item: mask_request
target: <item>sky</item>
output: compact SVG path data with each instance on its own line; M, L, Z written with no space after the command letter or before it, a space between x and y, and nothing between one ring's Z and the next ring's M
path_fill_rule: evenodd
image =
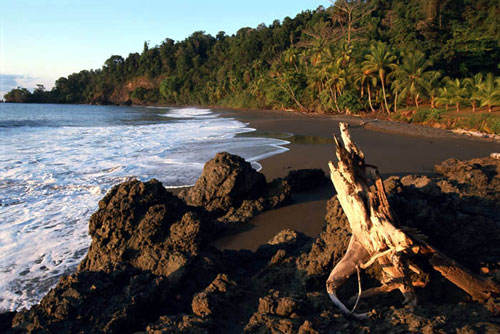
M277 19L282 20L288 16L292 18L302 11L331 5L331 1L309 0L260 0L244 1L214 0L210 1L194 0L143 0L99 0L0 0L0 99L8 91L18 86L32 89L39 83L50 89L58 78L78 71L101 68L105 60L112 55L120 55L124 57L133 52L141 52L145 41L149 42L150 46L158 45L166 38L182 41L196 31L203 31L214 36L222 30L228 35L236 33L241 27L256 27L262 23L268 25Z

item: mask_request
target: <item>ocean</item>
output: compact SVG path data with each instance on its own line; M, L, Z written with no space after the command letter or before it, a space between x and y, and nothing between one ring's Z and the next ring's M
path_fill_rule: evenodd
M286 151L287 140L253 137L248 125L233 118L221 117L220 113L209 109L35 104L1 104L0 106L0 311L21 309L37 303L57 282L60 276L71 273L86 254L90 241L88 234L88 219L97 209L98 202L113 185L134 178L145 181L155 177L168 188L192 185L200 175L204 164L218 152L225 151L242 156L259 170L258 160Z

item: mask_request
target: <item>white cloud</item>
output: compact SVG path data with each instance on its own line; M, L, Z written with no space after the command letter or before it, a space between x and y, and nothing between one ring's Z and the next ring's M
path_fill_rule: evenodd
M0 99L2 99L5 94L14 88L21 87L26 88L32 91L36 86L38 84L43 84L48 91L53 87L55 80L54 78L35 77L30 75L20 74L4 74L0 73Z

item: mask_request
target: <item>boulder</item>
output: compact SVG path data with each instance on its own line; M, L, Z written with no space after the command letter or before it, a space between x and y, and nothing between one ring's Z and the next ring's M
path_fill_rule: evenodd
M260 173L254 170L249 163L239 156L233 155L226 152L222 152L217 154L214 158L205 164L202 174L193 187L179 195L187 204L195 206L201 206L210 212L227 212L230 208L239 207L244 200L255 199L259 197L258 195L264 190L266 183L265 177Z
M192 188L182 191L179 195L187 204L200 207L209 212L221 223L228 224L247 222L261 212L276 208L288 202L290 198L290 187L287 181L282 179L277 179L267 184L264 176L252 168L250 164L240 157L223 152L217 154L214 158L206 163L201 176Z
M145 183L135 180L126 182L112 188L99 203L99 210L91 216L89 224L89 233L93 239L87 255L79 266L79 271L100 271L111 272L119 264L127 263L138 269L150 271L155 274L165 276L178 271L187 262L189 257L194 256L203 241L202 229L207 226L202 226L199 215L195 212L188 211L188 206L175 196L165 190L161 183L154 179Z

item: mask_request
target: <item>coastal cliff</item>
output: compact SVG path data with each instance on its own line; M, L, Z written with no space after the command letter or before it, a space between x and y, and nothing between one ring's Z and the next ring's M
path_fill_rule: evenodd
M283 230L255 252L217 249L210 244L221 236L234 230L261 212L286 205L294 193L329 183L321 170L293 171L285 178L267 182L262 174L254 170L242 158L221 152L207 164L195 186L176 195L169 192L155 179L148 182L130 181L114 186L100 202L98 211L92 215L88 226L92 241L87 255L72 275L62 277L57 285L39 303L28 310L2 315L0 327L8 333L325 333L351 333L452 332L467 333L500 332L500 325L490 317L499 311L471 301L467 295L427 267L418 279L429 284L418 291L419 304L415 307L403 306L398 294L374 297L361 302L359 309L377 311L366 322L345 318L330 301L324 287L329 271L342 257L350 238L349 224L335 195L328 202L323 231L316 239L292 230ZM436 166L437 176L412 175L386 178L385 183L391 205L404 225L415 229L429 238L429 242L474 272L498 281L500 275L500 161L488 158L465 161L450 159ZM375 266L362 275L363 289L377 286L381 268ZM353 277L338 292L343 299L357 292L357 279Z

